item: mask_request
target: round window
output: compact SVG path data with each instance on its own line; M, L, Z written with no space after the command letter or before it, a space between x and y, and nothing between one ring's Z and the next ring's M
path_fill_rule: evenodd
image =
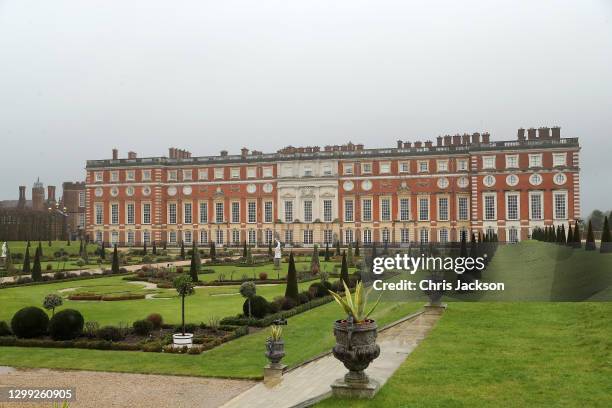
M495 185L495 177L491 175L486 175L483 180L483 184L487 187L491 187Z
M541 175L536 173L531 175L529 180L532 185L536 186L541 184L542 182L542 177Z

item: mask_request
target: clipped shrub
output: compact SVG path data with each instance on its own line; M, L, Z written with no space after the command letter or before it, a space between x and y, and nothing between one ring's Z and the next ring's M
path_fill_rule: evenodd
M260 272L262 273L259 273L259 279L262 280L267 280L268 276L268 274L264 272Z
M312 284L311 284L309 288L309 294L310 292L313 297L321 297L326 296L329 294L327 288L323 282L316 282ZM329 282L324 282L327 283Z
M153 329L160 329L163 323L163 319L161 315L158 313L152 313L147 316L146 320L150 321L153 325Z
M269 310L268 301L264 297L256 295L246 299L243 305L243 312L245 316L249 316L249 301L250 305L251 315L256 318L262 318L267 314Z
M46 270L49 271L53 270L53 265L50 263L49 262L46 266Z
M299 304L301 304L309 302L310 300L311 299L308 291L304 291L298 294L299 301Z
M86 263L84 259L80 258L76 261L76 265L80 267L82 267L86 265Z
M84 319L82 315L79 311L72 309L66 309L59 312L52 317L49 323L49 333L54 340L71 340L80 336L83 330L84 323Z
M297 303L293 298L289 297L283 297L280 305L282 310L289 310L297 306Z
M0 336L10 336L12 333L10 329L8 324L4 321L0 321Z
M188 333L193 333L196 331L197 327L195 324L190 323L186 323L185 326L185 332ZM183 329L182 330L182 325L177 325L176 327L175 325L174 332L177 333L181 333Z
M88 338L92 338L96 337L97 332L99 329L99 323L95 321L89 321L85 323L83 332Z
M134 330L134 333L141 336L146 336L150 334L150 333L153 329L153 323L150 321L146 319L141 319L143 320L138 320L134 322L132 326Z
M154 342L150 342L143 344L142 349L145 352L162 352L163 348L161 342L157 341L152 341Z
M48 315L40 308L31 306L23 308L16 312L11 321L11 330L18 338L31 338L41 336L47 332L49 321Z
M97 330L96 336L101 339L109 341L119 341L125 338L123 332L120 328L113 326L105 326Z

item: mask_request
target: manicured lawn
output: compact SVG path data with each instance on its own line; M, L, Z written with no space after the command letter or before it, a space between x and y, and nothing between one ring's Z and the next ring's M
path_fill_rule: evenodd
M62 249L69 255L78 255L80 246L79 241L72 241L70 245L67 245L67 241L51 241L51 246L48 245L48 241L41 241L43 253L44 256L51 256ZM10 250L11 254L24 254L27 245L27 241L9 241L7 244ZM33 259L34 251L38 246L38 241L31 241L30 253L31 259ZM91 243L87 247L89 253L93 254L98 247L96 244Z
M269 329L264 329L230 342L197 356L156 353L105 351L95 350L27 348L12 347L0 348L0 364L19 367L42 367L53 368L186 375L244 378L259 378L267 361L264 356L265 340L269 334ZM291 366L329 350L333 345L332 325L334 320L342 318L343 314L335 303L330 303L290 318L283 332L287 355L283 361ZM422 303L407 303L381 302L374 314L380 325L387 324L415 311L422 306Z
M363 401L332 399L321 402L320 407L487 407L612 407L612 303L455 303L451 305L436 327L411 355L373 400Z

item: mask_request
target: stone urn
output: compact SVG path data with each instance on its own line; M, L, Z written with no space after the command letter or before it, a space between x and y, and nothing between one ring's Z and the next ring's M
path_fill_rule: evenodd
M175 333L177 334L173 334L173 345L175 348L184 347L191 348L193 344L193 334L191 333L184 333L186 334L179 333Z
M270 367L281 367L280 361L285 355L284 346L284 342L282 339L276 340L269 338L266 342L266 351L265 355L270 362Z
M360 386L370 384L370 380L364 371L374 359L380 355L380 347L376 344L377 332L377 323L373 320L367 320L359 324L355 324L348 320L337 320L334 325L334 335L336 339L336 344L332 349L334 357L341 361L349 371L344 377L344 381L347 386Z
M444 281L439 275L434 273L428 279L431 285L435 289L426 290L425 292L429 299L429 306L441 306L441 300L444 294L444 290L441 289L441 285Z

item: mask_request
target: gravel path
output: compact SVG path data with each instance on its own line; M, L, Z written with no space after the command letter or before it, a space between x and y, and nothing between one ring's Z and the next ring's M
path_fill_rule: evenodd
M81 371L65 371L42 369L13 369L6 367L0 367L0 387L12 386L19 387L71 387L76 388L77 401L70 403L70 408L126 407L124 408L175 407L187 408L192 407L217 407L256 384L250 381L174 376L133 374ZM0 407L28 408L33 407L49 407L53 405L49 402L36 404L16 403L0 403Z

